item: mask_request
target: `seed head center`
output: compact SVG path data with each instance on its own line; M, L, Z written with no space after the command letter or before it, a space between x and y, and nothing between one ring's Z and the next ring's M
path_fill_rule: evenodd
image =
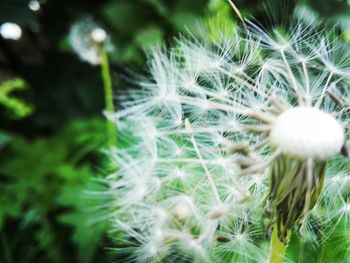
M283 151L283 153L300 158L313 158L323 160L325 160L335 155L340 152L345 140L344 130L340 123L330 114L316 108L308 107L295 107L284 112L278 116L270 133L270 144L274 147L276 147Z

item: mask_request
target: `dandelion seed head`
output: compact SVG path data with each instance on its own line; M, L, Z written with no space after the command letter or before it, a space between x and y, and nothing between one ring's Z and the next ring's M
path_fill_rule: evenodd
M82 60L88 62L93 65L97 65L101 63L100 58L100 54L101 42L104 48L108 51L114 50L112 45L111 45L109 37L104 29L103 29L96 23L90 18L85 18L80 20L79 20L72 25L69 32L69 40L71 45L73 49L78 55Z
M104 29L100 28L94 28L91 32L91 36L92 40L98 43L101 43L105 41L107 37L106 31Z
M109 177L110 188L115 198L114 226L129 235L132 242L126 249L134 250L139 262L161 261L168 257L180 258L195 262L224 262L229 258L234 262L263 262L266 258L259 245L263 240L264 232L277 221L281 223L279 237L282 241L288 231L300 224L311 229L311 214L323 223L345 214L344 202L338 201L347 185L346 170L335 166L331 169L326 168L327 161L340 157L348 141L346 134L350 121L347 109L350 102L350 93L346 88L350 82L349 71L350 59L340 40L334 37L333 33L322 32L323 38L317 34L312 21L299 22L285 31L277 30L267 31L252 23L242 30L234 29L231 37L223 36L214 43L206 38L179 37L174 48L154 48L149 55L149 75L138 80L139 88L122 98L119 111L114 118L120 134L126 137L133 135L127 146L116 149L116 159L118 170L115 175ZM324 179L325 189L319 201ZM331 215L326 218L326 205ZM290 202L296 194L297 201Z
M284 152L300 158L308 158L327 159L339 153L344 143L344 129L334 117L327 113L315 108L307 107L295 107L279 115L276 121L273 125L270 135L270 141L273 146L278 147Z
M29 9L30 9L35 12L39 11L41 8L40 2L36 0L31 0L28 4Z

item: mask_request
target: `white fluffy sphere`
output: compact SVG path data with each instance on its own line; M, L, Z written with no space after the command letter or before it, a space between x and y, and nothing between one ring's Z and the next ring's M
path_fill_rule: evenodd
M107 35L104 29L100 28L97 28L93 29L91 33L91 37L93 40L94 41L98 43L104 42L106 39Z
M14 23L7 22L7 23L2 24L0 27L0 35L5 39L18 40L21 38L22 34L22 30L20 26Z
M296 107L283 112L277 119L270 133L270 144L278 148L287 154L301 158L314 158L324 160L329 158L339 153L344 143L344 129L336 119L328 113L312 107Z

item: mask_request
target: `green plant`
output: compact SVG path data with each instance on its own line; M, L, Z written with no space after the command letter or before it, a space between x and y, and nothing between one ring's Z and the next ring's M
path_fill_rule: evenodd
M105 215L97 207L103 206L106 200L99 198L90 198L86 191L100 191L104 187L99 181L98 173L102 175L103 157L99 150L106 144L105 129L105 121L98 119L90 119L73 123L54 136L38 138L30 141L18 136L2 136L2 152L6 150L7 154L1 158L0 178L3 183L0 187L1 191L0 223L1 235L6 244L4 258L0 258L1 262L49 262L66 262L70 261L91 262L96 255L96 251L101 245L107 226L99 220ZM14 234L5 230L12 224L16 224L19 231ZM68 241L66 235L72 233L72 239ZM101 259L109 256L101 254ZM92 168L98 162L98 167Z
M28 86L24 80L18 78L16 79L8 80L1 83L0 84L0 104L1 104L7 108L10 112L12 117L17 118L23 118L29 115L33 112L33 106L27 102L25 102L14 95L15 92L20 91L24 91L28 90Z

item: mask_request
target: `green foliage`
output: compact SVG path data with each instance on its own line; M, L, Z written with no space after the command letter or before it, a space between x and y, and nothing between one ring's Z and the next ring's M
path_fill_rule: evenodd
M17 221L18 227L22 226L22 231L28 234L36 228L36 234L28 239L34 238L33 242L37 243L37 253L34 258L39 257L41 253L45 254L45 259L54 262L65 262L67 255L63 253L66 240L61 235L59 230L68 231L71 227L73 232L72 239L77 246L79 262L91 262L96 250L101 244L106 228L106 221L100 223L106 211L98 209L106 202L106 198L100 198L86 193L90 189L93 193L103 189L103 184L98 182L98 176L101 172L93 169L91 163L102 164L102 157L99 151L105 143L105 121L97 119L83 121L77 121L56 135L45 138L40 138L30 141L21 137L13 136L9 139L4 136L3 143L7 143L7 155L1 159L1 180L7 182L0 186L1 195L0 220L0 227L6 232L7 225ZM9 252L15 260L19 253L18 249L14 248ZM36 262L48 262L43 259ZM91 180L96 177L96 182Z
M72 239L77 244L80 262L90 262L93 257L95 252L94 248L99 246L107 228L107 224L103 212L98 209L101 208L102 201L107 202L99 196L94 198L88 196L87 189L93 189L93 191L103 190L103 187L97 183L93 184L89 183L95 176L96 170L95 172L87 165L78 168L68 165L59 167L58 175L65 181L62 185L60 193L56 201L59 206L64 207L71 207L71 211L68 212L59 216L59 221L65 224L71 225L74 229L74 233Z
M350 1L341 1L331 0L323 1L307 0L309 8L309 12L313 15L325 20L326 22L330 22L338 25L342 30L342 34L344 39L348 42L350 41ZM326 19L323 18L326 17Z
M130 1L112 0L103 5L100 10L102 16L111 30L113 37L114 43L117 47L113 55L111 54L113 61L119 63L126 63L140 65L144 64L144 55L143 50L151 47L155 45L159 45L164 44L169 36L183 32L191 31L192 33L196 32L198 23L206 10L207 0L193 1L187 1L181 0L170 2L162 0Z
M213 15L206 17L205 22L208 28L209 36L210 41L214 43L220 39L224 35L230 37L236 24L233 15L232 8L227 4L227 0L210 0L208 7L208 11L213 14L215 14L213 17Z
M21 118L25 117L29 115L33 112L33 107L28 103L21 100L13 95L14 92L19 91L24 91L28 89L28 87L26 83L21 79L12 79L14 80L9 80L4 82L0 84L0 103L8 109L9 109L12 114L13 118Z
M164 36L162 30L155 26L151 26L149 27L144 29L140 31L139 32L137 36L135 38L135 43L140 47L145 48L143 49L148 49L159 44L163 42Z
M5 133L4 133L0 131L0 151L10 140L10 136Z

